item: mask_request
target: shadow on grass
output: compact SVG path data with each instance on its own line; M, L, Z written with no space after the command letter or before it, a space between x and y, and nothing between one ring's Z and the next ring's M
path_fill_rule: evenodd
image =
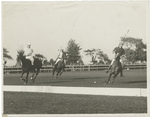
M126 82L129 83L146 83L148 81L132 81L130 82Z
M105 78L103 77L92 77L94 78L88 77L84 77L80 78L71 78L74 79L78 80L82 79L80 80L87 79L91 79L91 80Z
M71 82L73 81L63 81L57 80L59 81L56 80L54 80L50 82L40 82L37 84L44 84L42 83L46 84L50 84L59 83Z

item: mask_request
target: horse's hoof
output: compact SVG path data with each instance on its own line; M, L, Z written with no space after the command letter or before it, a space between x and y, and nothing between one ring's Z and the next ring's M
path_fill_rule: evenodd
M26 80L22 78L20 78L21 80L25 82Z
M35 77L33 80L33 84L35 81Z
M107 83L104 83L105 86Z
M34 79L31 79L32 82L34 82Z

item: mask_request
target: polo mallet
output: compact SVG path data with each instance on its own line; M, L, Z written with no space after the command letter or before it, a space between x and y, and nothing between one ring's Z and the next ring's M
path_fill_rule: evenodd
M125 39L127 34L128 34L129 30L129 28L127 32L124 37ZM123 43L122 46L124 43L123 41Z
M126 36L129 31L130 30L128 30L124 37L125 39L126 37Z
M58 51L62 50L62 45L60 49L58 49Z

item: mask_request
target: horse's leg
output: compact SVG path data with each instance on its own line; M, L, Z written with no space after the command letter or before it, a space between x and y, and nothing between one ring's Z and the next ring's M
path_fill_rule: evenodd
M62 69L59 74L60 75L63 73L64 69Z
M59 75L61 76L63 72L63 71L62 69Z
M34 83L35 81L35 80L40 70L39 68L38 68L35 76L33 80Z
M23 75L25 72L23 69L20 79L22 80Z
M117 71L114 75L112 81L112 85L115 79L119 73L119 71Z
M58 69L58 71L56 75L56 79L57 79L59 74L60 74L61 70L62 69Z
M35 70L34 68L33 73L31 77L31 80L34 80L34 76L36 71Z
M55 64L53 69L52 73L53 71L52 75L52 79L53 79L55 71L56 71L56 67Z
M54 74L56 69L53 69L52 80L54 76Z
M121 63L120 72L120 77L123 77L123 65Z
M55 67L53 70L53 72L52 76L54 76L55 71Z
M64 66L61 71L60 74L61 75L65 70L65 66Z
M25 72L25 70L23 70L21 75L20 79L25 82L25 79L22 78Z
M29 71L27 71L26 81L25 84L27 84L28 80Z
M58 77L58 75L60 71L59 69L56 75L56 80Z
M109 75L109 76L107 81L104 85L108 84L110 81L110 79L113 73L111 72Z
M120 73L120 77L123 77L123 70L121 68Z

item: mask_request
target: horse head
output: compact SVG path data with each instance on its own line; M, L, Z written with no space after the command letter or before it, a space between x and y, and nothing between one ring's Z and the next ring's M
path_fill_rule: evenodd
M63 61L67 59L67 55L66 52L63 52L62 59Z
M23 63L25 60L26 59L24 55L24 51L22 50L17 51L18 53L17 58L17 62L21 61Z
M120 56L117 56L115 59L116 62L119 62L120 60Z

